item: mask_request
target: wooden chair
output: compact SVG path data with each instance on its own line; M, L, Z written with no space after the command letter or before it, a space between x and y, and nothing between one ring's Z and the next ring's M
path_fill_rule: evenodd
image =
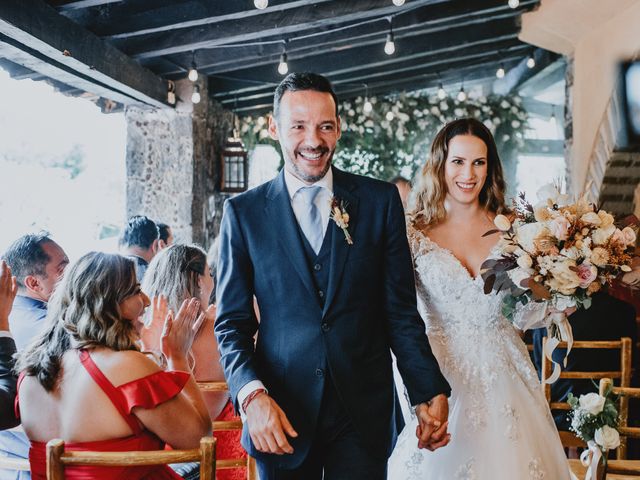
M619 426L620 436L620 445L616 451L617 461L610 461L608 470L612 473L629 474L633 472L640 477L640 461L632 461L626 460L627 454L627 441L628 437L640 439L640 427L630 427L628 424L629 408L628 403L629 398L635 398L640 399L640 388L621 387L613 386L613 379L606 378L600 380L600 394L604 395L608 388L612 388L613 393L620 396L618 401L619 414L620 422Z
M247 472L247 480L258 480L257 468L254 458L247 454L247 458L217 459L217 470L245 467ZM243 427L241 420L219 421L214 420L212 424L214 432L219 431L241 431ZM228 386L226 382L222 381L211 381L209 382L197 382L198 386L204 392L223 392L228 391Z
M47 467L47 480L65 480L64 470L66 466L131 466L143 466L200 461L200 480L215 480L216 462L215 455L216 439L212 437L202 437L199 448L187 450L165 450L143 451L114 452L74 451L64 451L65 445L63 440L55 439L48 442L46 447Z
M620 350L620 369L615 371L562 371L559 378L564 379L599 380L605 378L616 378L622 387L630 387L632 367L631 350L631 338L625 337L617 341L575 341L571 350L578 349L598 350L609 349ZM551 385L544 382L550 377L553 369L551 362L543 354L542 363L542 382L546 399L551 410L560 410L569 411L572 407L566 402L551 402ZM574 447L583 448L587 445L572 432L566 431L558 431L563 445L569 448ZM558 349L567 349L567 342L562 342L558 345ZM543 340L543 352L546 345L546 336Z

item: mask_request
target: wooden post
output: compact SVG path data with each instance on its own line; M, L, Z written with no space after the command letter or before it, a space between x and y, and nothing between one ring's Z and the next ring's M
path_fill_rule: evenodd
M200 480L215 480L216 462L216 447L217 439L210 437L203 437L200 442L201 459L200 470Z
M46 474L47 480L64 480L64 467L61 461L61 457L64 452L65 442L60 439L53 439L46 444Z

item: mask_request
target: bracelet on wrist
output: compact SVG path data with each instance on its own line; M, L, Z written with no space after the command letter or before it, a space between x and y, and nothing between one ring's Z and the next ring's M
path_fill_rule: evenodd
M267 393L266 389L262 388L258 388L250 393L244 400L242 404L242 410L246 413L249 405L258 395L263 394L267 394Z

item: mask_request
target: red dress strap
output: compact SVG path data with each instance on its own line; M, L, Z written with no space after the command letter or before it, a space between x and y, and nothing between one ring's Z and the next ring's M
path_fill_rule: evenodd
M88 373L109 398L124 419L136 435L142 434L143 430L136 417L128 412L127 403L121 391L116 388L106 377L93 360L88 352L82 348L78 352L82 364Z
M14 400L14 409L15 415L18 420L20 420L19 395L19 390L22 382L27 372L23 371L19 374L16 386L16 396Z

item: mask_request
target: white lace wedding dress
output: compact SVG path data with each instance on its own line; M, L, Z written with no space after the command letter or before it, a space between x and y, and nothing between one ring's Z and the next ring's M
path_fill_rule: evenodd
M428 338L443 373L453 389L449 402L449 420L450 444L433 452L417 448L416 429L417 421L414 415L409 418L389 461L388 478L394 480L568 480L570 476L568 464L539 382L525 346L514 327L500 314L501 302L498 295L484 295L482 278L472 278L466 269L452 253L440 247L420 232L409 226L408 233L414 259L419 310L426 323Z

